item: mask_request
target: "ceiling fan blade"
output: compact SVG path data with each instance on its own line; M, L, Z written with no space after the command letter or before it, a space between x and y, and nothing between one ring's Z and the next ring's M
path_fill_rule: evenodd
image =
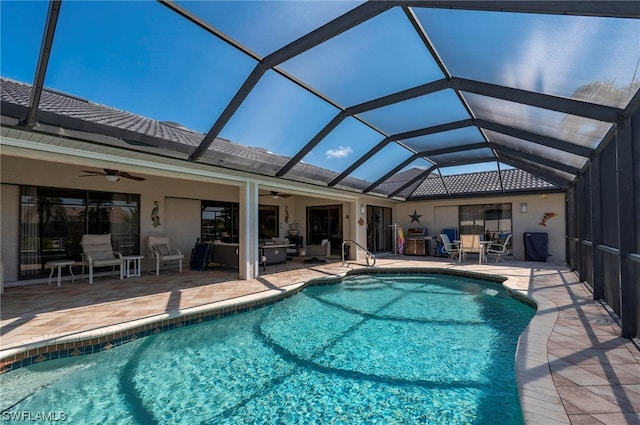
M142 181L146 180L145 178L137 176L131 175L130 173L126 172L120 172L117 174L121 177L130 179L138 181Z
M104 175L104 173L103 172L93 171L85 170L81 170L82 172L87 173L88 173L87 177L89 175Z
M94 174L90 174L80 175L77 177L93 177L104 176L104 174L102 173L96 173Z
M284 194L280 192L276 191L270 191L270 193L266 194L262 194L258 195L259 197L266 196L273 197L271 198L276 199L280 197L285 198L287 198L292 196L294 195L288 194Z

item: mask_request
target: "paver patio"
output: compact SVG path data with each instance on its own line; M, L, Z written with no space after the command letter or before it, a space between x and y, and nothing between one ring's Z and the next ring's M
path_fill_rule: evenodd
M478 265L470 260L461 264L431 257L386 256L378 259L375 267L427 267L450 268L505 276L507 286L533 298L539 304L536 315L521 337L516 360L517 375L523 413L527 424L640 424L640 351L632 341L620 338L620 327L602 304L593 300L586 286L578 281L576 275L563 265L514 261ZM254 300L297 289L302 284L313 278L344 275L349 269L365 267L354 262L344 266L338 259L322 264L305 264L301 260L270 266L256 279L247 281L237 280L237 271L225 268L213 268L204 272L163 270L159 277L149 273L122 281L112 277L97 277L91 286L86 280L64 281L60 288L43 284L6 288L2 297L0 355L4 367L15 355L31 348L55 344L56 339L84 335L88 338L115 332L139 322L178 316L194 309L204 310L225 303L236 303L250 298Z

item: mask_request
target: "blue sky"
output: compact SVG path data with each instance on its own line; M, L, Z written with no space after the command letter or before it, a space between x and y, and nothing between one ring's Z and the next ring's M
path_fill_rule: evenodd
M257 63L254 59L191 24L155 1L89 2L63 2L45 85L89 100L160 120L175 121L200 132L206 132ZM602 80L622 87L632 81L640 53L640 27L637 20L549 15L473 12L414 8L415 13L452 75L568 97L581 85ZM440 70L400 8L395 8L282 64L280 68L316 88L343 108L444 77ZM281 155L292 156L340 111L277 73L269 71L219 136L244 145L261 147ZM179 2L261 57L356 6L358 2L326 1L202 2ZM443 92L362 114L376 129L349 118L305 157L305 161L340 173L389 134L469 117L454 94ZM1 1L1 75L32 84L48 4L44 2ZM354 172L354 176L373 181L412 154L396 143ZM472 169L496 169L494 164L480 164ZM437 148L437 138L424 140ZM494 110L492 118L500 120L500 110ZM521 120L535 119L525 113Z

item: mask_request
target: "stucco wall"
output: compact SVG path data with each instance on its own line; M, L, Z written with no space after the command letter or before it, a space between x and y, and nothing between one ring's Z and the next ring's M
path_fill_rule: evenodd
M524 260L523 232L547 232L549 237L549 262L562 263L566 261L566 223L564 194L560 193L508 196L480 198L410 202L396 205L395 222L402 226L405 231L409 228L416 227L427 227L430 235L438 235L443 227L450 227L450 223L458 223L457 209L458 205L478 205L496 203L512 203L513 249L514 258ZM550 211L559 215L548 220L545 226L540 225L544 215ZM527 204L527 213L520 213L520 206L523 202ZM418 222L411 222L414 212L421 216Z
M200 200L240 202L240 184L227 185L192 176L182 176L167 172L167 177L147 174L132 167L126 170L147 179L141 182L124 179L114 183L100 176L92 177L78 177L86 170L100 171L100 166L62 163L4 155L0 155L0 179L2 183L2 256L5 281L18 284L19 185L25 185L124 193L140 195L140 254L146 256L146 237L151 234L163 234L170 237L174 246L182 250L185 255L185 266L187 266L191 250L200 232ZM349 202L342 199L329 199L320 197L302 196L298 195L273 199L269 196L259 197L260 204L279 206L279 236L285 236L288 232L290 223L299 223L301 235L306 235L306 207L312 205L328 205L341 204L343 208L344 237L350 239L363 228L356 229L358 217L353 218L357 202ZM156 201L159 207L160 225L155 227L150 217ZM289 212L289 221L285 222L286 208ZM143 261L143 269L147 262L146 257Z
M17 220L19 216L19 186L13 185L2 184L0 189L0 205L1 209L0 220L0 260L2 261L3 273L3 279L6 281L14 280L18 273L18 266L19 226Z
M19 185L28 185L134 194L140 195L140 254L146 256L146 237L150 234L164 234L171 237L173 244L185 253L185 263L187 267L190 253L196 239L200 234L200 200L210 200L238 202L239 187L219 184L193 181L173 177L169 178L131 172L143 176L147 179L141 182L125 179L115 182L109 182L101 176L91 177L78 177L83 174L82 170L101 170L96 167L49 162L2 155L0 159L1 201L2 211L0 224L4 278L5 282L14 282L18 280ZM151 218L151 213L155 205L154 200L159 203L160 226L154 227ZM147 257L142 264L147 265Z
M144 176L146 180L140 182L124 179L114 183L100 177L79 177L86 170L100 170L99 166L71 164L0 155L1 206L2 212L0 224L5 282L18 280L19 185L30 185L134 194L140 195L140 239L141 254L146 255L146 237L150 234L165 234L172 238L173 244L184 252L186 266L192 247L200 233L200 200L240 202L240 184L224 184L204 178L166 173L167 177L137 172L134 167L127 171ZM440 232L435 227L436 208L440 211L456 211L458 205L512 202L513 206L514 253L516 258L524 258L522 236L523 232L548 232L549 238L550 262L565 262L565 211L563 194L513 196L401 203L367 196L352 201L336 198L316 196L302 196L298 194L292 197L273 199L268 196L260 197L260 204L279 206L279 232L281 237L287 234L290 223L299 223L299 235L304 235L306 245L306 210L308 206L342 204L343 238L355 240L366 247L366 225L358 226L358 218L367 218L360 214L360 205L373 205L392 208L394 220L406 230L410 227L428 227L432 236ZM154 228L151 214L157 200L161 225ZM538 224L545 212L556 212L558 216L548 221L546 228ZM420 223L410 223L414 211L421 216ZM520 214L520 206L523 202L528 204L528 213ZM286 208L289 212L289 221L285 222ZM358 251L358 258L363 259L363 253Z

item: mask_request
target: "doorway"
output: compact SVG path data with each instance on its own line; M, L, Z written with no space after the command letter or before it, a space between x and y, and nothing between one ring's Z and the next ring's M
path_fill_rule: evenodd
M342 205L329 205L327 206L317 206L307 207L307 240L309 245L320 245L325 239L330 241L331 253L339 255L343 239L342 224Z
M392 209L390 208L368 205L367 208L367 249L373 253L382 252L389 252L393 251L393 241L391 223L392 225Z

